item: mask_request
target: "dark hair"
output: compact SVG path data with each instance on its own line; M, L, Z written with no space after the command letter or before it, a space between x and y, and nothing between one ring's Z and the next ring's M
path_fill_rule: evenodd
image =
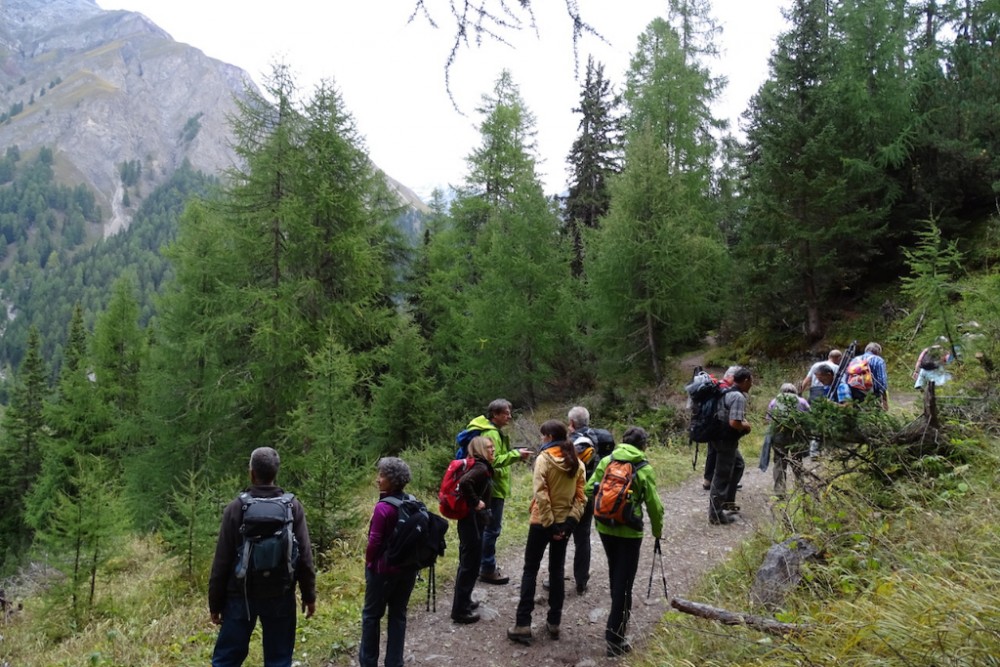
M259 484L265 485L273 483L277 475L280 465L280 458L276 450L270 447L261 447L254 449L251 455L249 465L249 469L253 474L255 482Z
M633 445L634 446L641 450L645 450L648 440L648 434L643 428L636 426L629 426L625 431L622 437L622 442Z
M733 374L733 379L734 383L741 383L753 377L750 370L746 367L742 367Z
M567 440L567 426L558 420L548 420L541 425L540 432L544 435L551 436L553 444L558 444L561 454L570 464L568 474L572 477L576 475L579 461L575 447L572 442Z

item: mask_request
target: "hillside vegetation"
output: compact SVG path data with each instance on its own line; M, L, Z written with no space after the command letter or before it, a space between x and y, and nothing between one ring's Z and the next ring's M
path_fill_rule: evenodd
M239 165L214 189L190 172L150 215L162 222L184 203L172 241L166 224L123 237L123 261L144 264L120 277L96 314L52 291L40 291L37 309L70 308L70 323L57 350L44 342L38 313L21 313L10 326L24 331L23 355L6 380L7 404L0 433L0 472L10 488L0 499L0 574L29 577L35 588L15 585L28 604L0 645L12 664L183 664L203 661L213 639L199 612L220 509L245 480L247 455L256 445L273 445L282 453L282 481L303 501L320 558L323 614L303 628L298 649L305 665L350 649L358 614L361 572L337 564L356 559L367 516L365 479L377 457L402 453L421 471L414 488L433 490L455 432L492 399L503 395L525 412L581 399L608 425L642 424L656 436L664 469L682 464L674 359L711 334L721 347L707 353L711 365L748 364L765 396L832 347L877 340L885 346L892 392L899 396L920 351L941 337L958 353L954 380L941 390L943 423L903 438L914 411L907 401L816 415L803 425L839 441L819 482L775 507L774 533L750 545L705 585L705 596L737 609L760 552L770 540L805 533L822 548L802 588L777 614L806 626L801 635L766 642L738 631L702 636L703 624L668 616L660 662L759 661L818 663L976 663L995 652L995 603L971 590L973 581L995 594L996 532L992 517L1000 328L996 191L997 29L995 2L940 2L920 17L907 3L796 1L771 59L771 73L748 111L747 142L724 138L709 109L722 84L704 67L714 24L703 3L676 0L639 35L620 101L598 62L589 62L580 88L581 132L567 160L574 176L566 199L547 199L539 181L530 109L507 71L485 93L465 181L448 207L437 196L422 242L413 248L398 230L399 199L374 166L336 87L326 82L302 100L286 68L276 66L263 91L242 98L232 128ZM96 260L69 265L84 288L106 265ZM157 299L139 301L143 281L160 282ZM945 581L973 600L964 613ZM117 173L124 183L139 174L128 162ZM21 283L34 299L43 277ZM144 251L169 241L160 258Z

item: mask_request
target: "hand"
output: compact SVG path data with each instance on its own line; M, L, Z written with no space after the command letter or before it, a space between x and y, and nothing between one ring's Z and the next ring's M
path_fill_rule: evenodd
M527 448L520 448L517 450L520 456L522 461L527 460L531 455L531 450Z
M475 509L478 511L484 510L486 506L484 502L480 500L477 505Z
M563 523L554 523L550 528L551 540L556 541L560 541L566 538L566 525Z
M578 521L572 517L568 517L564 523L565 529L566 534L568 535L573 533L578 525Z
M211 622L216 625L221 625L222 621L222 614L218 612L211 612Z
M314 600L313 602L307 603L303 602L302 609L305 615L305 618L311 618L314 614L316 605Z

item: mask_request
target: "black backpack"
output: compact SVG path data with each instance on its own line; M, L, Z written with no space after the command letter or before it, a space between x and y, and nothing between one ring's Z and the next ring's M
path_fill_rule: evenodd
M242 539L239 549L235 573L236 578L242 582L247 595L254 597L275 597L284 594L294 586L299 554L299 546L294 534L292 506L294 495L290 493L268 498L255 497L244 491L239 497L242 504L242 522L239 530Z
M571 436L578 454L584 461L588 477L592 474L600 460L611 454L616 446L613 434L609 430L587 427L579 431L575 431ZM586 453L588 441L593 450L588 457Z
M719 383L710 374L700 371L685 388L691 400L691 419L688 431L690 442L703 443L721 440L727 433L728 423L724 420L718 418L719 403L730 389L722 389Z
M398 518L395 529L388 540L385 552L386 564L403 569L422 569L426 567L433 567L438 557L443 555L446 547L445 534L448 528L448 521L426 509L425 504L408 493L402 498L389 495L379 501L386 502L397 508Z

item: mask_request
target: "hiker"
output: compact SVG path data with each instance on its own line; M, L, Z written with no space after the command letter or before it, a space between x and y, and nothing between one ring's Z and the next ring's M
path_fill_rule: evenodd
M793 383L782 384L778 395L770 401L766 413L766 419L769 423L769 436L774 465L773 472L773 492L780 498L784 497L786 490L786 469L790 464L797 481L802 482L802 460L808 450L807 435L787 424L779 423L784 419L790 419L789 415L794 411L806 412L810 411L810 404L798 394L797 388ZM830 371L828 367L819 371Z
M710 444L716 451L715 469L710 491L709 514L709 523L715 525L732 524L736 520L725 511L736 513L739 509L735 502L735 496L746 465L739 450L739 439L751 431L751 426L746 417L746 394L752 386L753 378L749 369L741 367L733 373L733 390L726 392L721 401L716 417L728 425L723 438Z
M915 381L914 389L922 390L928 382L932 382L937 386L945 384L953 377L944 367L953 360L953 353L948 347L950 343L946 337L940 336L935 344L923 349L917 359L912 376Z
M296 627L296 606L295 587L297 583L305 617L310 618L315 613L316 599L315 574L310 541L304 510L299 501L288 494L292 518L291 531L297 544L297 560L294 565L294 574L280 590L264 590L259 586L255 588L245 578L240 582L237 575L238 556L244 543L241 534L248 497L268 499L285 498L286 494L275 483L281 462L278 453L270 447L260 447L253 450L249 464L250 488L226 506L223 515L208 586L211 622L221 626L212 657L212 667L241 666L248 654L251 635L259 617L261 625L264 665L290 666L292 662Z
M706 458L702 485L704 490L710 490L716 463L716 454L711 442L706 445ZM734 373L741 367L735 365L728 368L719 383L720 389L725 389L732 386Z
M809 402L825 394L825 389L818 379L817 375L820 370L824 368L831 368L835 373L840 364L843 356L841 351L833 348L828 354L828 359L814 363L801 383L801 389L802 393L807 395Z
M478 622L480 616L475 611L479 603L471 600L480 566L482 550L482 531L490 521L490 502L492 494L492 482L495 445L491 439L485 436L478 436L472 439L468 447L468 455L475 459L475 463L459 477L459 489L469 508L469 515L457 521L459 540L459 560L455 583L451 617L456 623L467 624Z
M809 398L810 405L814 404L818 401L828 398L836 403L840 405L846 405L850 403L851 399L851 391L844 378L840 379L835 390L831 394L830 387L835 379L835 370L828 368L820 368L817 372L817 378L825 391L817 398Z
M559 420L547 420L540 428L542 439L535 461L533 473L533 495L530 506L530 522L524 554L524 563L515 623L507 632L508 639L528 644L532 641L531 618L534 607L537 576L543 556L547 548L550 583L546 628L551 639L559 639L562 610L565 595L564 572L567 545L583 513L587 499L584 491L585 466L578 458L574 444L567 439L567 427Z
M577 594L582 595L586 592L590 575L591 549L591 528L593 521L593 498L588 496L583 513L573 533L574 554L573 571ZM591 431L589 424L590 414L586 407L575 406L568 411L568 436L576 447L578 455L581 451L581 445L588 443L593 449L588 460L584 460L586 478L589 478L595 470L600 458L597 454L598 444L593 436L587 436Z
M853 401L862 402L870 393L878 398L881 406L884 410L888 410L888 381L886 363L882 356L882 346L876 342L869 342L866 346L863 354L854 358L848 366L848 384L851 388L852 397ZM864 383L855 383L853 369L861 363L867 367L869 377Z
M381 618L388 612L385 667L403 667L403 656L407 620L406 615L409 599L415 584L417 569L403 569L387 564L386 551L399 517L399 509L388 502L376 502L370 522L365 558L365 592L362 613L362 628L359 656L360 667L378 667ZM410 467L398 457L383 457L376 463L377 471L375 482L381 500L392 495L403 500L405 487L411 480Z
M611 525L597 520L596 528L608 561L609 582L611 598L611 604L605 632L607 655L611 657L623 655L631 650L631 646L626 639L627 627L632 605L632 588L637 571L643 535L643 528L626 525ZM652 534L658 542L662 533L664 508L657 492L654 472L644 453L648 442L648 433L640 427L630 425L622 436L622 442L616 446L612 454L602 459L587 482L585 490L587 494L596 496L602 483L606 469L615 461L631 462L635 473L632 507L641 527L643 504L648 514Z
M492 439L495 448L493 464L494 471L492 495L489 507L490 511L490 520L483 531L482 555L479 572L479 580L487 584L502 585L509 583L509 578L502 573L496 562L496 544L502 529L502 522L505 500L510 493L511 477L510 466L516 461L529 459L531 451L527 449L511 449L509 436L501 430L512 420L512 406L510 402L499 397L489 404L486 414L475 418L468 424L467 428L479 430L482 435Z

